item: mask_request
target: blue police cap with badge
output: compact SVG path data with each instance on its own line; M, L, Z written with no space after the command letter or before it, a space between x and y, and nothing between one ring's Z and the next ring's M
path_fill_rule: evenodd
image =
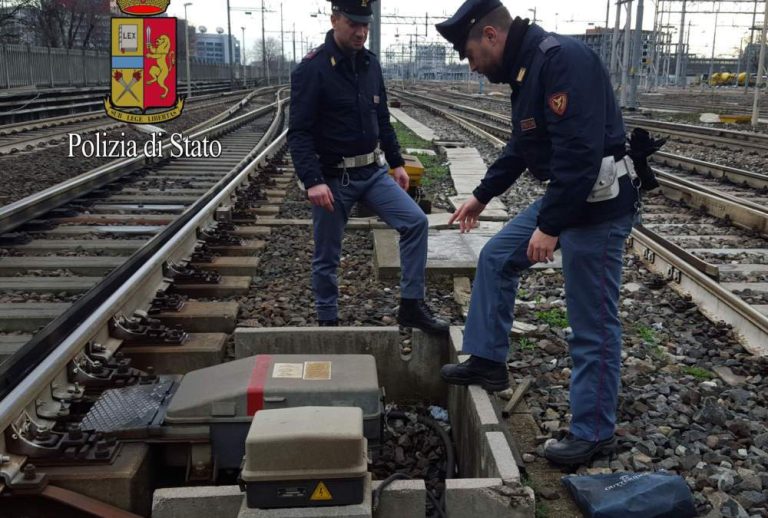
M454 49L458 52L461 59L465 58L465 51L467 39L471 28L484 16L502 5L501 0L466 0L451 18L436 25L438 32L447 40L453 44Z
M340 13L355 22L362 23L371 23L373 16L371 5L375 0L328 0L332 2L332 11L335 13Z

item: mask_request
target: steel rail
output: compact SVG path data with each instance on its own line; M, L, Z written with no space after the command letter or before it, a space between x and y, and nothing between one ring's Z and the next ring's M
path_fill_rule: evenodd
M101 285L101 300L89 302L92 306L58 344L54 349L40 359L36 366L16 375L17 383L0 387L0 429L6 429L24 410L55 378L82 349L86 343L107 326L110 319L123 308L132 295L133 290L162 272L163 265L169 258L191 253L197 231L207 222L212 222L217 208L229 200L239 185L248 180L251 173L284 146L287 130L274 137L284 123L283 110L285 102L279 100L275 119L259 144L260 151L243 168L237 167L214 186L200 199L138 252L131 257L128 262L108 275Z
M634 229L627 244L648 264L649 268L677 284L682 292L690 294L694 301L714 320L725 320L737 329L748 352L757 355L768 355L768 316L762 314L742 299L718 283L720 268L698 258L645 227L640 226ZM736 225L768 235L768 208L697 184L680 178L672 174L655 169L664 193L667 197L688 203L692 207L705 207L708 212L716 217L727 218ZM439 103L460 110L462 106L446 101ZM481 114L486 112L470 107L471 112ZM761 175L744 171L752 179ZM734 175L742 171L730 168L729 174ZM715 164L707 164L709 168L719 167ZM426 101L430 97L417 95ZM495 120L502 118L493 113Z
M763 356L768 355L768 317L759 312L738 296L721 286L718 282L699 270L664 244L666 240L647 229L642 227L633 229L628 243L630 247L646 264L651 270L674 282L677 291L690 295L693 301L713 320L722 320L732 325L740 335L745 349L752 354Z
M768 188L768 175L745 170L670 153L659 151L651 156L651 161L663 165L671 167L676 167L682 170L697 173L703 173L715 178L721 179L725 178L735 184L740 185L749 186L758 189L764 189Z
M120 159L82 174L65 182L59 184L0 208L0 234L7 233L19 227L28 221L81 196L85 193L103 186L125 175L151 164L167 160L163 158L149 158L142 152L136 158ZM222 114L212 119L214 125L206 129L200 129L201 124L191 129L189 139L195 139L215 136L275 108L274 103L222 123L221 121L242 108L251 99L247 98ZM166 143L162 150L168 150L172 144ZM206 125L211 123L206 121Z

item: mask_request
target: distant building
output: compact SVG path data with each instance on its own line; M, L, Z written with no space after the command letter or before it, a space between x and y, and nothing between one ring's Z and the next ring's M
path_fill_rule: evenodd
M201 28L194 34L194 45L190 41L190 53L199 60L210 63L228 64L232 62L230 58L230 54L229 35L222 33L208 33ZM238 39L232 36L232 45L234 49L234 63L241 63L241 52L240 43Z

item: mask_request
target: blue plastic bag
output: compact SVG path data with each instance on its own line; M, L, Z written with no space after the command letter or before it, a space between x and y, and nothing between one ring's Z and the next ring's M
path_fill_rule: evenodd
M683 477L662 471L656 472L640 473L622 472L610 474L579 476L575 475L563 477L562 482L567 487L580 509L587 518L684 518L695 517L696 513L691 492Z

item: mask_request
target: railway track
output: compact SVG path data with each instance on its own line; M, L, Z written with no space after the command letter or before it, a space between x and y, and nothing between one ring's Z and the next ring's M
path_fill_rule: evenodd
M49 432L74 400L81 401L85 391L95 391L114 375L135 379L146 374L132 368L117 350L130 343L183 345L189 336L186 332L147 318L148 313L180 310L179 289L198 294L225 292L244 283L235 272L248 267L257 248L252 241L264 228L240 234L230 223L233 212L251 220L258 211L248 204L254 199L266 200L271 170L263 167L284 146L284 99L279 92L277 102L233 115L191 135L192 139L219 139L223 150L218 159L126 160L76 178L72 182L4 208L0 212L4 257L0 258L0 284L4 299L23 293L45 303L0 303L5 350L16 336L16 351L0 365L0 424L3 429L12 429L31 457L47 457L37 434L41 419L49 418ZM14 457L0 469L5 476L27 459ZM0 486L14 482L6 476L0 479ZM65 388L65 394L51 388L51 384ZM38 412L28 413L30 403ZM0 451L7 450L1 438Z
M107 130L124 126L124 123L112 120L103 113L90 113L71 116L63 116L16 124L12 124L0 126L0 155L29 151L58 144L67 139L69 134L79 134ZM194 111L234 102L237 97L245 97L244 92L230 92L221 94L212 94L194 98L186 104L185 111Z
M644 216L646 223L633 231L630 245L651 269L675 284L682 292L691 296L714 321L722 320L733 325L741 335L748 350L754 354L768 355L768 209L766 203L768 176L667 153L660 153L654 158L663 196L653 195L645 206ZM511 130L509 117L430 96L401 91L392 93L400 98L460 124L466 129L499 147L504 144ZM746 142L761 152L768 152L768 146L755 139ZM733 143L734 136L723 137Z

